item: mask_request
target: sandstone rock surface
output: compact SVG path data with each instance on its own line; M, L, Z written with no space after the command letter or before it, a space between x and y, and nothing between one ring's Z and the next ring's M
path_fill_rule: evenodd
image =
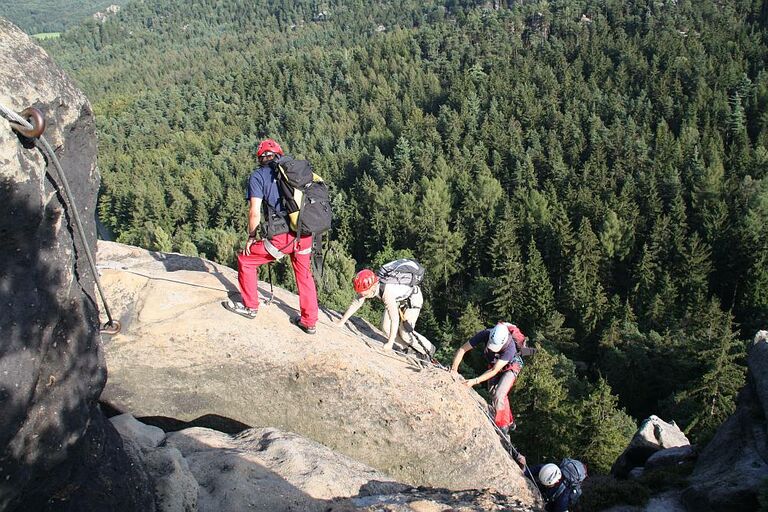
M380 344L361 333L331 325L329 313L321 314L317 336L306 335L288 322L298 303L294 295L278 289L273 305L263 305L254 321L224 310L219 303L236 290L236 271L204 260L172 254L153 253L121 244L99 242L99 263L104 284L123 323L123 331L105 346L111 376L102 398L120 411L129 411L138 417L164 417L187 421L213 414L253 427L274 427L298 433L408 484L453 489L495 488L530 505L535 499L519 468L503 449L474 392L454 380L446 371L421 368L414 362L378 349Z
M382 473L298 435L271 428L250 429L234 436L203 428L191 428L168 435L166 446L178 449L187 462L200 487L198 506L201 511L237 512L244 509L314 511L326 511L330 500L360 495L396 493L408 489Z
M61 198L59 175L46 166L46 158L31 142L16 135L4 118L0 118L0 226L2 270L0 274L0 447L0 511L21 510L154 510L146 474L131 464L118 435L99 410L97 401L107 375L101 351L94 285L72 217L75 210ZM90 245L95 247L94 209L99 180L96 164L96 139L90 103L58 66L21 30L0 18L0 102L7 108L18 112L31 105L42 110L49 124L44 136L55 149L69 179Z
M231 435L207 428L193 427L168 434L156 448L146 443L141 451L155 483L156 502L158 512L238 512L244 510L271 512L343 512L388 511L411 512L456 512L529 511L520 501L490 490L451 491L443 489L415 488L398 483L380 472L299 435L272 428L250 429ZM131 426L121 430L127 443L132 444L137 437L146 437L142 432L153 429L124 413L118 423Z

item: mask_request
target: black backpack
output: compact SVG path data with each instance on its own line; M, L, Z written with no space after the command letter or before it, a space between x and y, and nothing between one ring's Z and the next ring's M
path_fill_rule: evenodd
M276 160L277 182L281 199L288 216L290 229L299 237L306 234L321 235L330 229L332 224L332 215L330 199L328 189L321 177L314 173L311 164L306 160L298 160L282 157Z
M323 261L322 239L324 233L330 229L332 224L332 212L328 187L320 176L314 173L311 164L306 160L298 160L282 156L272 162L277 176L277 184L281 201L287 217L281 218L273 211L266 212L268 238L276 234L290 230L296 234L297 238L308 234L312 234L312 262L315 275L322 277Z
M387 263L377 270L376 273L381 284L401 284L411 286L416 286L420 285L424 278L425 268L414 260L405 258Z

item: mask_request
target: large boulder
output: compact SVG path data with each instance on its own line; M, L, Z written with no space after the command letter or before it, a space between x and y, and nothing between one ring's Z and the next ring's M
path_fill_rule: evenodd
M233 436L209 429L196 427L169 434L166 446L177 449L183 456L199 485L198 506L200 511L237 512L246 508L253 510L276 511L289 510L326 512L330 500L365 495L393 494L406 490L407 486L395 482L389 477L365 465L306 438L273 428L249 429Z
M766 441L766 406L768 402L768 344L762 330L755 338L755 342L749 350L748 361L749 370L747 384L740 394L736 411L723 424L698 458L691 480L691 486L683 493L683 499L691 510L706 511L756 510L758 506L758 496L764 488L764 483L768 477L768 445Z
M96 403L107 376L101 350L94 282L73 222L73 205L62 200L60 176L46 165L46 158L32 143L13 132L5 119L0 117L0 202L3 206L0 225L2 271L0 275L0 423L0 510L153 510L153 503L145 473L131 465L117 433L101 413ZM90 247L95 247L94 210L99 181L96 165L96 143L91 105L73 83L29 37L7 21L0 19L0 104L16 112L33 105L43 111L49 125L44 135L55 149L69 180Z
M644 466L649 457L660 450L691 445L686 436L674 422L669 423L662 420L653 414L642 423L625 450L611 468L611 474L618 478L626 478L633 468Z
M359 332L333 326L327 313L321 315L317 336L308 336L288 322L298 303L294 295L277 288L274 304L262 306L256 319L247 319L224 310L219 303L236 290L236 271L201 259L172 254L156 253L114 243L100 242L98 258L104 284L123 323L123 331L105 346L111 376L102 398L119 411L129 411L138 417L192 421L200 417L218 417L254 427L275 427L300 434L366 464L406 484L457 489L493 488L531 504L534 500L529 483L501 445L476 393L454 380L448 372L433 368L422 368L412 360L379 350L381 343Z
M452 511L456 512L529 511L520 501L490 490L449 491L444 489L415 488L395 482L392 478L361 463L296 434L272 428L247 429L236 434L228 434L207 428L193 427L170 433L158 443L156 428L140 423L127 413L112 419L128 445L138 444L155 483L157 510L164 512L238 512L245 509L256 512L381 512L385 510L403 512Z

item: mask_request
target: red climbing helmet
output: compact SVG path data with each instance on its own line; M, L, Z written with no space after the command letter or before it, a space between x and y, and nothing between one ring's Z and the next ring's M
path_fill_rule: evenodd
M284 154L282 149L278 143L272 139L265 139L258 145L256 153L257 157L261 157L265 152L271 152L278 155L282 155Z
M367 291L377 284L379 280L375 273L369 269L363 269L357 273L353 280L354 289L356 293L361 294Z

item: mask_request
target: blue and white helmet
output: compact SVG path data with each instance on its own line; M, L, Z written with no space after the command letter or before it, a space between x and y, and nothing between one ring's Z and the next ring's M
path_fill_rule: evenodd
M491 329L487 345L487 349L492 352L499 352L506 343L510 334L509 332L508 323L500 322Z

